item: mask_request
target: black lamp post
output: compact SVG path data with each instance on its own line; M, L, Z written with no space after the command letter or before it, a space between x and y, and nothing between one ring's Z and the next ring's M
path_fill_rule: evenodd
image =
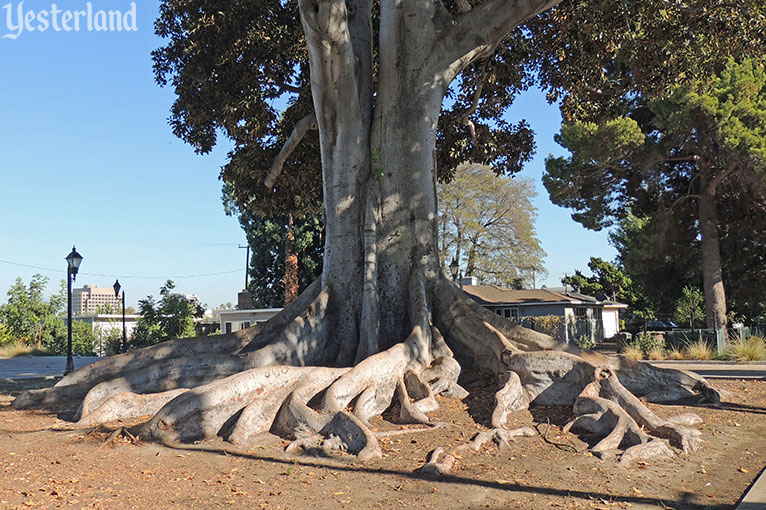
M123 290L122 297L122 320L123 332L122 345L121 352L127 352L126 322L125 321L125 294ZM115 293L115 297L119 300L119 294L121 287L118 280L116 280L113 286Z
M76 250L74 245L72 251L66 258L68 267L67 272L67 287L68 291L67 298L68 308L67 315L68 329L67 352L67 361L64 375L71 373L74 369L72 354L72 283L75 279L83 258Z

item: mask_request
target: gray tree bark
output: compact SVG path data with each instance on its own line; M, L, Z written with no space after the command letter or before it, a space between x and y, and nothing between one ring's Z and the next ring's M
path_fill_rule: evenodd
M711 171L706 165L700 163L700 192L698 202L698 212L700 225L702 266L707 326L716 329L725 327L727 320L727 310L720 252L720 248L717 209L715 194L716 190L715 182L711 182Z

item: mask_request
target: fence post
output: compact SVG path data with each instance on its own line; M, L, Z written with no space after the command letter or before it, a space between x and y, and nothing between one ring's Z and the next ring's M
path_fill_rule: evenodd
M718 355L723 354L726 346L726 330L725 326L720 328L715 328L716 341L717 347L717 351ZM717 315L714 310L714 328L717 323Z

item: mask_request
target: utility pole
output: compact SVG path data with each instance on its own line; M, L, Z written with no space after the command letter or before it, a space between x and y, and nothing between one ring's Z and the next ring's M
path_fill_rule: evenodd
M250 250L250 245L248 244L246 245L238 245L238 248L243 249L241 248L246 248L246 254L245 275L245 284L244 289L247 290L249 281L249 272Z

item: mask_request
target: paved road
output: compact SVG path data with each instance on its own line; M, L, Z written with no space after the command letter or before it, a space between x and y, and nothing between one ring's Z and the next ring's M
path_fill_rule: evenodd
M66 356L22 356L11 358L0 358L0 379L15 379L36 378L54 376L62 376L66 366ZM75 369L88 365L103 358L92 356L83 357L75 356L73 359Z
M664 368L675 368L695 372L705 377L719 378L766 379L766 362L757 362L746 364L738 364L720 361L665 361L651 361L653 365ZM66 356L38 356L30 357L0 358L0 378L11 379L36 378L62 375L66 366ZM85 366L102 358L92 356L86 357L77 357L73 357L75 368Z

